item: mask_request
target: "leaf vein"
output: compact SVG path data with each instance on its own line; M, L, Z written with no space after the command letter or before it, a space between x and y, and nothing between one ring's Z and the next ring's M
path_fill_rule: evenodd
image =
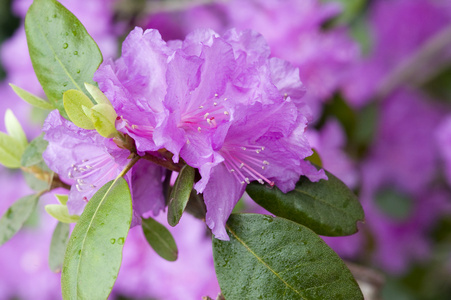
M226 226L227 228L230 232L246 249L261 263L269 270L281 281L285 284L286 287L291 289L303 299L308 300L302 296L298 290L297 290L293 287L281 277L280 277L278 273L274 270L266 263L253 251L249 247L244 241L240 239L234 231L227 225Z

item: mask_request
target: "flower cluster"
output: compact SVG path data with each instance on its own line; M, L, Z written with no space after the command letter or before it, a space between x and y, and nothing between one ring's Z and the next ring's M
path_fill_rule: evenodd
M115 61L109 60L103 63L94 76L100 88L110 100L118 115L116 129L134 139L137 154L141 156L156 156L161 160L169 150L173 163L185 163L199 170L200 178L195 185L196 192L203 194L207 210L206 223L218 239L228 240L224 224L249 183L253 180L271 187L275 185L285 192L292 190L301 175L307 175L313 182L327 177L304 159L313 154L304 133L311 114L302 99L303 87L297 74L298 70L285 61L270 57L270 50L262 36L252 31L231 30L220 36L212 30L198 30L188 35L184 41L163 41L158 31L135 28L123 43L122 57ZM129 151L118 147L112 139L103 138L95 132L78 128L54 112L48 118L44 127L45 137L50 143L44 157L51 169L73 184L68 205L72 213L80 213L83 205L98 188L118 175L128 162ZM136 215L141 216L151 210L156 213L164 207L161 183L164 177L162 168L142 160L132 170L128 180L131 187ZM145 189L136 195L136 189Z

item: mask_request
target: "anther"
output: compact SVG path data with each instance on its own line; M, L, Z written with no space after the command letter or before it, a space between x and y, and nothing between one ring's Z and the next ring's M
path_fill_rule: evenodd
M250 182L249 178L245 177L247 178L244 179L247 184L250 184Z
M261 179L256 180L261 184L264 184L264 181Z
M241 147L242 150L246 150L248 148L244 147Z
M226 115L230 115L229 114L227 111L224 111L225 116Z
M136 125L132 125L132 129L135 129L139 126Z
M201 105L200 107L199 105L199 109L203 109L205 107Z
M231 170L230 168L230 171L231 173L236 171L232 168Z
M216 93L213 95L216 97L218 97L218 94Z
M244 167L244 163L241 163L239 167L240 169Z
M217 106L217 103L215 102L212 104L215 106Z
M265 160L263 162L264 165L269 165L269 162Z
M201 131L201 127L198 127L197 131L198 130L200 133Z
M209 115L208 111L206 114L205 112L204 119L206 119Z

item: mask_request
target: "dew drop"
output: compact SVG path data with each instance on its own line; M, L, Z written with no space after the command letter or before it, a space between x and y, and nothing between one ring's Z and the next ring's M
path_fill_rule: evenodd
M65 87L69 84L66 82L65 82L63 83L63 87Z
M78 55L78 51L74 51L73 55L74 53L74 55Z
M117 239L111 238L110 241L111 244L115 244L116 240Z
M125 244L124 243L124 238L122 237L121 236L118 240L118 244L121 245Z
M73 30L72 32L75 37L77 35L77 31Z
M68 47L68 43L64 43L63 46L64 49L67 49Z

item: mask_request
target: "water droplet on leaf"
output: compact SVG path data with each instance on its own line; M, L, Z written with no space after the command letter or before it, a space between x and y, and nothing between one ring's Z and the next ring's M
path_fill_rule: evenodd
M78 55L78 51L74 51L73 55L74 53L74 55Z
M111 238L110 241L111 244L115 244L116 240L113 238Z
M64 49L67 49L68 47L68 43L64 43L63 46Z
M118 244L121 245L125 244L124 243L124 238L122 237L121 236L118 240Z

